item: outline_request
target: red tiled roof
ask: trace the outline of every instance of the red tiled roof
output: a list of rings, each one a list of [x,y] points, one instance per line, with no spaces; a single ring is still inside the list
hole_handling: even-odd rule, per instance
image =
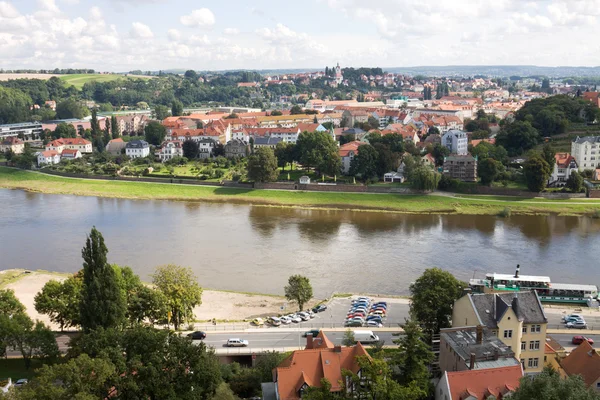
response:
[[[58,152],[54,150],[47,150],[40,153],[45,157],[50,157],[58,155]]]
[[[350,151],[352,151],[357,154],[358,152],[358,147],[367,143],[365,143],[358,141],[354,141],[341,145],[339,149],[339,153],[340,157],[346,157],[348,156]]]
[[[488,139],[476,139],[471,141],[472,146],[475,147],[482,142],[486,142],[491,144],[495,144],[496,140],[495,138],[490,138]]]
[[[2,141],[1,145],[14,145],[23,144],[24,142],[15,136],[10,136],[12,137],[8,137]]]
[[[74,156],[80,151],[76,149],[66,149],[61,152],[62,156],[68,155],[72,155]]]
[[[584,341],[565,358],[562,360],[561,365],[565,372],[569,375],[581,375],[587,386],[590,386],[600,378],[600,356],[587,341]]]
[[[556,153],[555,156],[556,163],[558,167],[565,168],[575,159],[569,154],[571,153]]]
[[[117,139],[113,139],[108,142],[109,144],[112,143],[122,143],[124,142],[122,138],[115,138]]]
[[[320,125],[321,124],[315,123],[299,123],[297,126],[298,129],[302,132],[315,132],[316,130]]]
[[[470,396],[480,400],[485,400],[490,396],[501,397],[519,387],[519,381],[523,375],[521,364],[515,366],[476,370],[472,370],[453,372],[447,372],[446,374],[451,396],[451,400],[462,400]]]
[[[81,138],[61,138],[53,141],[46,145],[48,146],[55,147],[63,145],[86,145],[91,144],[91,142],[85,139]]]

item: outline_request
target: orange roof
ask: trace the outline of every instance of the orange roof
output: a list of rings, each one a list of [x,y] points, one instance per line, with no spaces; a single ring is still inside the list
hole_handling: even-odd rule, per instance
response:
[[[476,139],[471,141],[472,146],[475,147],[482,142],[486,142],[491,144],[495,144],[496,140],[495,138],[490,138],[488,139]]]
[[[549,343],[545,343],[544,353],[547,354],[555,354],[556,352]]]
[[[47,150],[40,153],[45,157],[50,157],[58,155],[58,152],[54,150]]]
[[[358,152],[358,147],[367,143],[365,143],[358,141],[354,141],[341,145],[339,149],[339,153],[340,157],[346,157],[348,156],[350,151],[352,151],[356,153]]]
[[[299,123],[297,126],[298,129],[302,132],[315,132],[316,130],[320,125],[321,124],[315,123]]]
[[[112,143],[120,143],[124,142],[122,138],[115,138],[117,139],[113,139],[108,142],[109,144]]]
[[[76,149],[66,149],[61,152],[62,156],[68,155],[72,155],[74,156],[80,151]]]
[[[91,142],[85,139],[81,138],[61,138],[53,141],[47,144],[47,146],[55,147],[63,145],[86,145],[91,144]]]
[[[299,391],[303,386],[320,387],[322,378],[326,378],[332,384],[331,391],[336,392],[341,390],[342,370],[347,370],[357,373],[359,369],[356,357],[369,355],[361,344],[357,343],[354,347],[331,347],[307,349],[295,351],[280,363],[275,369],[277,389],[281,400],[295,400],[300,398]],[[323,334],[321,331],[318,337]]]
[[[587,386],[590,386],[600,378],[600,356],[587,341],[584,341],[564,359],[562,360],[561,365],[565,372],[569,375],[581,375]]]
[[[451,400],[461,400],[471,396],[476,399],[480,399],[484,400],[491,396],[495,396],[497,398],[515,390],[519,387],[519,381],[523,374],[521,364],[513,366],[475,370],[471,370],[455,372],[446,372],[446,374],[451,396]]]
[[[570,153],[556,153],[555,156],[556,164],[560,167],[564,167],[566,168],[574,159],[575,158],[570,155]]]
[[[12,136],[4,139],[2,142],[3,145],[12,145],[23,144],[24,142],[17,137],[16,136]]]

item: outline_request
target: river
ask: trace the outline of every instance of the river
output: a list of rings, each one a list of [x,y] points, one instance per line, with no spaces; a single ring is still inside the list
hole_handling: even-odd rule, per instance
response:
[[[521,264],[521,274],[550,276],[554,282],[600,284],[600,220],[587,217],[515,216],[503,219],[492,216],[448,215],[407,215],[378,212],[323,211],[302,209],[194,202],[129,200],[30,193],[18,190],[0,189],[0,269],[19,268],[74,272],[82,267],[81,250],[92,225],[103,233],[109,252],[109,262],[129,266],[147,281],[156,266],[170,263],[192,267],[203,287],[229,290],[281,294],[288,277],[294,273],[310,277],[316,297],[324,297],[334,292],[355,292],[406,295],[410,284],[428,267],[440,267],[465,280],[488,272],[511,273],[517,264]]]

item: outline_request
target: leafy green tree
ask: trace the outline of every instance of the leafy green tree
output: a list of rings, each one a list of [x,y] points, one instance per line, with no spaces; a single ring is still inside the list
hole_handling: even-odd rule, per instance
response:
[[[528,376],[521,378],[520,384],[516,391],[510,396],[511,400],[600,400],[600,395],[591,388],[588,388],[580,375],[574,375],[562,378],[559,373],[548,367],[539,374],[532,376]]]
[[[496,144],[504,147],[508,152],[509,156],[517,156],[530,149],[540,142],[540,136],[537,130],[527,121],[515,121],[515,122],[505,125],[496,137]]]
[[[294,145],[286,143],[282,141],[276,144],[274,151],[275,156],[277,159],[277,163],[278,167],[282,168],[286,167],[288,163],[293,163],[293,156],[294,148],[293,150]]]
[[[25,364],[26,369],[30,368],[32,358],[38,358],[50,362],[57,359],[60,355],[59,349],[53,332],[40,321],[33,322],[26,314],[21,313],[12,316],[9,321],[4,321],[3,326],[6,322],[4,329],[8,329],[8,344],[13,348],[20,352]]]
[[[184,157],[185,157],[189,160],[193,160],[198,158],[200,151],[198,142],[188,139],[183,142],[182,148]]]
[[[237,398],[231,389],[229,385],[225,382],[221,382],[217,387],[215,393],[215,394],[212,398],[212,400],[237,400]]]
[[[273,110],[272,112],[271,110],[270,116],[281,116],[282,114],[282,112],[277,110]]]
[[[450,327],[450,322],[454,301],[461,297],[463,293],[464,283],[459,281],[450,273],[437,268],[425,269],[423,274],[413,283],[410,286],[411,297],[410,310],[411,317],[422,326],[424,331],[429,339],[431,335],[439,333],[440,329]]]
[[[331,388],[332,386],[330,382],[327,378],[322,378],[320,381],[320,386],[310,386],[305,389],[302,395],[302,399],[307,400],[338,400],[343,397],[340,396],[336,393],[331,392]]]
[[[369,122],[367,122],[371,129],[378,129],[379,127],[379,120],[376,118],[372,116],[369,116],[368,121]]]
[[[194,314],[193,308],[201,304],[202,289],[198,283],[196,277],[190,269],[170,264],[157,267],[153,277],[153,283],[160,292],[165,296],[169,315],[169,322],[173,323],[175,330],[178,330],[181,324],[193,318]]]
[[[400,339],[394,342],[399,346],[397,351],[392,357],[392,364],[397,372],[395,378],[401,385],[406,386],[414,383],[425,392],[429,392],[430,384],[429,364],[435,359],[423,331],[415,320],[407,320],[403,326],[404,334]]]
[[[503,169],[502,163],[491,158],[487,158],[478,163],[477,172],[482,184],[488,186],[495,180]]]
[[[443,146],[439,143],[435,143],[432,150],[432,156],[434,157],[436,166],[440,166],[443,165],[445,157],[449,156],[450,154],[450,150],[445,146]]]
[[[538,156],[534,156],[529,159],[524,165],[524,174],[527,186],[530,191],[535,192],[541,192],[546,186],[549,177],[551,173],[550,168],[546,161],[542,158]]]
[[[154,116],[156,119],[161,121],[170,116],[169,108],[163,105],[157,105],[154,109]]]
[[[30,108],[33,103],[31,97],[20,90],[11,88],[8,88],[0,86],[0,124],[17,123],[27,121],[30,112]]]
[[[425,191],[432,191],[436,189],[440,180],[440,174],[436,172],[431,168],[426,166],[420,165],[415,168],[411,171],[410,176],[410,184],[411,188],[418,190]]]
[[[356,136],[353,134],[346,134],[340,136],[339,141],[340,146],[345,144],[356,140]]]
[[[31,148],[27,142],[22,153],[17,155],[13,155],[11,160],[18,168],[25,169],[31,169],[32,165],[36,163],[36,158],[35,154]]]
[[[304,306],[313,296],[313,292],[311,284],[309,279],[303,276],[299,275],[292,275],[288,280],[288,285],[284,287],[285,293],[285,297],[290,301],[295,301],[298,305],[300,312],[304,307]]]
[[[279,173],[277,159],[272,149],[263,147],[257,149],[254,153],[248,157],[247,168],[247,174],[249,179],[255,182],[271,182],[277,180]]]
[[[144,130],[145,136],[145,140],[149,143],[156,146],[160,146],[164,140],[166,135],[166,129],[163,125],[155,121],[151,121],[145,126]]]
[[[569,177],[566,182],[566,186],[571,192],[575,193],[579,193],[582,191],[584,182],[583,177],[580,175],[578,171],[572,171],[570,176]]]
[[[113,267],[108,264],[107,259],[108,250],[104,242],[103,236],[94,226],[87,238],[85,246],[82,251],[83,262],[83,276],[82,297],[80,305],[80,323],[85,333],[99,327],[108,328],[121,326],[124,322],[126,309],[126,300],[123,292],[118,282],[118,278]]]
[[[96,138],[100,136],[101,132],[100,126],[99,123],[97,116],[97,109],[93,107],[91,114],[92,114],[90,122],[90,126],[92,133],[92,137]]]
[[[280,353],[276,352],[267,351],[260,354],[256,359],[255,368],[260,371],[261,378],[261,382],[267,382],[272,381],[272,373],[273,369],[277,367],[285,357],[285,354]]]
[[[249,398],[259,395],[261,388],[261,374],[259,370],[251,368],[243,368],[229,380],[229,386],[234,393],[241,398]]]
[[[79,101],[74,98],[70,98],[65,100],[58,103],[56,107],[56,114],[59,119],[69,119],[73,118],[78,119],[84,118],[85,116],[89,115],[89,109],[82,105]]]
[[[299,135],[296,145],[297,153],[297,160],[306,168],[314,167],[319,173],[337,174],[341,168],[341,158],[339,157],[337,145],[329,133],[323,132],[304,132]]]
[[[373,146],[377,152],[377,176],[382,177],[386,173],[392,171],[397,171],[400,163],[400,153],[392,151],[389,145],[385,144],[382,142],[373,145]]]
[[[555,155],[557,154],[550,143],[547,143],[543,146],[541,154],[542,158],[546,161],[551,170],[552,170],[556,162]]]
[[[171,115],[174,116],[179,116],[183,115],[183,106],[182,102],[178,100],[174,100],[172,103],[171,110]]]
[[[378,153],[373,146],[367,144],[358,146],[358,153],[351,162],[350,169],[350,175],[361,176],[366,181],[378,179]]]
[[[344,334],[344,336],[342,340],[342,345],[347,347],[354,346],[356,343],[354,333],[351,329],[347,329]]]
[[[112,139],[115,139],[121,136],[121,134],[118,122],[117,117],[113,115],[110,120],[111,121],[110,125],[111,129],[111,133]]]
[[[81,300],[83,282],[81,274],[76,274],[61,282],[54,280],[47,282],[39,293],[37,293],[34,299],[35,310],[41,314],[47,314],[51,321],[59,325],[61,331],[66,327],[73,327],[79,325],[80,313],[79,309]]]
[[[472,140],[481,139],[488,139],[490,136],[490,132],[487,130],[476,130],[471,134],[471,138]]]
[[[143,285],[140,285],[128,294],[128,298],[127,317],[130,323],[141,323],[146,321],[152,325],[166,321],[168,316],[169,311],[166,297],[162,292],[155,290]]]
[[[504,164],[508,164],[508,154],[504,147],[495,145],[487,142],[481,142],[476,146],[470,149],[472,156],[477,157],[479,162],[480,162],[487,158],[491,158]]]
[[[290,114],[292,115],[303,114],[304,112],[301,106],[299,105],[294,105],[290,110]]]
[[[63,138],[75,138],[77,133],[73,125],[65,123],[61,123],[56,126],[56,127],[53,133],[52,132],[52,136],[54,139]]]

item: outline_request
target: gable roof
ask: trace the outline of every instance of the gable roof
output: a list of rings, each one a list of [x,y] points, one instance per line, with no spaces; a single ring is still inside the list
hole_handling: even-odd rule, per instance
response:
[[[534,291],[522,291],[522,292],[483,294],[468,294],[480,321],[488,328],[494,329],[498,326],[497,324],[502,318],[508,308],[512,308],[519,320],[526,324],[539,323],[548,323],[536,292]]]
[[[135,140],[131,141],[126,144],[126,148],[130,149],[135,148],[135,149],[140,148],[147,148],[149,147],[149,143],[143,140]]]
[[[79,154],[79,150],[75,149],[66,149],[62,151],[61,155],[64,156],[75,156],[78,152]]]
[[[58,155],[58,152],[54,150],[47,150],[39,153],[44,157],[53,157]]]
[[[451,397],[451,400],[480,399],[484,400],[491,396],[498,398],[516,390],[519,386],[519,381],[523,375],[521,364],[513,366],[478,370],[473,370],[454,372],[446,372],[446,376]]]
[[[600,356],[587,341],[584,341],[565,358],[562,360],[561,365],[565,372],[569,375],[581,375],[587,386],[590,386],[600,378]]]
[[[571,163],[572,162],[576,162],[574,157],[569,154],[571,153],[556,153],[555,155],[555,159],[556,163],[559,168],[564,168],[568,167]]]
[[[351,151],[355,153],[356,155],[358,152],[358,147],[367,143],[365,143],[358,141],[353,141],[340,146],[338,153],[339,152],[340,157],[347,157]]]

